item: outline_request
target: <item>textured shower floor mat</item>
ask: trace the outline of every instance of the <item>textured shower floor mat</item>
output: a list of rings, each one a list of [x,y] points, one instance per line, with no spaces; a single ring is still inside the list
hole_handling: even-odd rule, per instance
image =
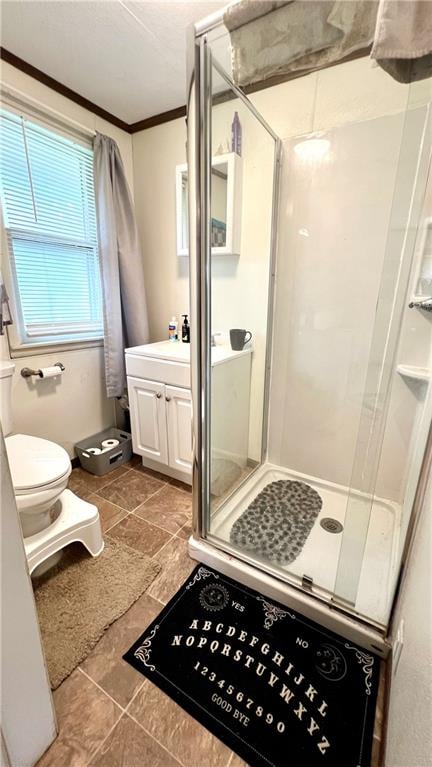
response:
[[[254,499],[233,525],[230,534],[230,542],[244,550],[251,552],[281,566],[286,566],[298,557],[322,508],[322,500],[317,491],[304,482],[289,480],[278,480],[269,483]]]
[[[370,767],[376,699],[379,677],[379,659],[356,645],[283,606],[207,567],[198,566],[174,597],[124,656],[126,660],[253,767],[280,767],[304,765],[308,767]]]

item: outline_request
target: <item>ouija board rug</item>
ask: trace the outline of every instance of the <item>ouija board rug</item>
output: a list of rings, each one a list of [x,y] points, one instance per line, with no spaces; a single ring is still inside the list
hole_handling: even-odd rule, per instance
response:
[[[277,603],[201,564],[152,623],[124,656],[126,660],[253,767],[370,767],[371,754],[380,660],[365,650],[282,605]]]

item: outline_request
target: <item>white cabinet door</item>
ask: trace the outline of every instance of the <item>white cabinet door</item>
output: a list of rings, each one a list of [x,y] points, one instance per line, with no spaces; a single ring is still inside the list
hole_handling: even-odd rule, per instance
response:
[[[168,455],[166,417],[165,386],[161,383],[128,376],[127,379],[130,408],[133,449],[135,453],[162,463],[168,464]]]
[[[192,412],[191,391],[179,387],[165,386],[168,433],[169,455],[169,466],[190,475],[192,470]]]

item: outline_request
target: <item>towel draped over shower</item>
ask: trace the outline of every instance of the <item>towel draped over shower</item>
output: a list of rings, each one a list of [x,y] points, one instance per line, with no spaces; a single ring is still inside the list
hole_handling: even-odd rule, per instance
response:
[[[127,182],[119,149],[115,141],[97,132],[94,142],[94,177],[98,240],[101,267],[104,310],[104,349],[106,388],[108,398],[122,396],[126,384],[124,350],[128,346],[140,345],[148,342],[148,325],[143,262],[132,200]]]
[[[233,77],[238,84],[244,86],[272,78],[310,71],[337,62],[355,52],[367,48],[373,42],[378,2],[369,0],[285,0],[281,2],[264,2],[260,0],[242,0],[237,4],[230,6],[224,16],[224,22],[230,33],[231,39]]]
[[[399,81],[407,82],[432,76],[432,0],[241,0],[227,8],[223,18],[231,38],[233,79],[243,87],[275,78],[286,78],[318,69],[339,62],[356,53],[369,52],[372,46],[372,55],[381,67]]]
[[[432,0],[381,0],[379,7],[375,37],[371,53],[371,57],[377,60],[381,67],[399,82],[407,83],[432,77]]]

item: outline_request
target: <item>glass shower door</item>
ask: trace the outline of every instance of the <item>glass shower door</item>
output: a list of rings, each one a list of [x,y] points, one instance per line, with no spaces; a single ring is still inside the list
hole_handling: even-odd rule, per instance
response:
[[[375,514],[376,483],[389,403],[389,378],[393,373],[393,354],[399,332],[400,308],[396,304],[406,289],[410,269],[409,246],[416,234],[414,181],[419,179],[418,155],[425,129],[425,112],[406,110],[405,102],[397,111],[338,122],[319,132],[311,130],[319,94],[319,77],[314,83],[311,118],[301,134],[284,137],[283,206],[277,217],[280,141],[212,56],[206,37],[199,40],[199,115],[193,127],[198,149],[199,200],[191,200],[190,211],[198,209],[198,357],[195,414],[197,420],[195,482],[200,502],[198,535],[225,552],[312,595],[383,627],[387,613],[374,611],[376,605],[358,606],[358,594],[364,586],[373,594],[381,551],[382,533],[374,534],[372,555],[365,559],[369,531],[380,515]],[[311,95],[311,79],[301,78],[295,88]],[[373,79],[365,101],[379,103]],[[277,280],[273,245],[278,227]],[[351,93],[352,79],[341,75],[346,90]],[[361,582],[366,567],[369,580]]]
[[[262,461],[265,450],[265,416],[266,364],[269,342],[269,313],[271,289],[271,243],[276,141],[246,103],[234,91],[220,68],[212,64],[212,160],[210,244],[210,327],[211,361],[210,369],[211,409],[210,447],[211,451],[210,484],[211,492],[210,513],[212,518],[222,504]],[[221,239],[226,248],[219,249],[218,243]],[[220,174],[221,169],[226,172],[223,178]]]
[[[205,510],[204,526],[208,534],[236,546],[230,535],[231,515],[230,498],[235,506],[236,491],[262,463],[266,453],[267,409],[272,297],[273,231],[275,213],[279,146],[277,138],[252,106],[235,87],[219,64],[208,55],[208,83],[211,95],[209,107],[209,154],[212,162],[208,169],[209,213],[207,224],[207,284],[208,342],[209,352],[207,361],[208,401],[208,504]]]

